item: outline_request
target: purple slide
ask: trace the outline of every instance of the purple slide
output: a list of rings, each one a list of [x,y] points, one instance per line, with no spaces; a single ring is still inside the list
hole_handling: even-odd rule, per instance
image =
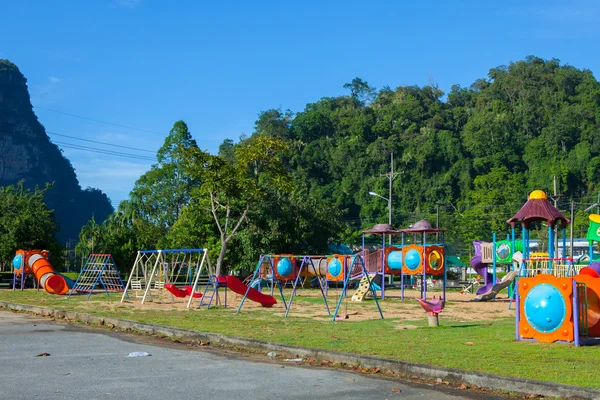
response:
[[[481,276],[484,277],[484,286],[477,289],[476,294],[479,295],[485,294],[491,290],[493,286],[492,280],[493,280],[492,274],[489,272],[487,270],[488,265],[481,261],[481,255],[477,255],[470,260],[471,267]]]

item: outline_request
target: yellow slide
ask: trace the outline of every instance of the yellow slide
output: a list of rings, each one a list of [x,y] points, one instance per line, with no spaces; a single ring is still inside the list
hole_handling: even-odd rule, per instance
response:
[[[358,302],[363,301],[366,296],[370,291],[369,286],[369,280],[373,281],[375,274],[369,274],[369,279],[367,279],[367,276],[363,276],[363,277],[360,281],[358,287],[356,291],[353,295],[351,301],[356,301]]]

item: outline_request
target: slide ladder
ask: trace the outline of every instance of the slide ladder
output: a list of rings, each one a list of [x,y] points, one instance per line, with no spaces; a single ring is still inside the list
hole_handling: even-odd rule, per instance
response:
[[[376,274],[369,274],[369,279],[368,279],[366,275],[362,277],[359,283],[358,287],[356,291],[352,296],[351,301],[355,301],[358,302],[363,301],[366,296],[370,291],[369,286],[369,280],[372,281]],[[374,290],[378,290],[377,286],[373,282],[372,286]]]
[[[226,278],[223,276],[219,277],[212,275],[207,282],[205,289],[203,293],[200,298],[201,298],[198,308],[205,306],[209,309],[215,299],[215,305],[220,304],[218,291],[220,287],[225,288],[225,302],[221,305],[227,306],[227,290],[228,286]]]
[[[218,290],[219,283],[216,276],[210,276],[200,301],[198,308],[206,306],[208,310],[212,304],[213,299]]]

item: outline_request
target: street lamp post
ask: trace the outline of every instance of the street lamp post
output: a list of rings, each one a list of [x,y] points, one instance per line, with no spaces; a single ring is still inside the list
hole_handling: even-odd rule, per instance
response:
[[[389,211],[388,216],[388,222],[390,226],[392,223],[392,204],[391,195],[390,198],[387,198],[376,193],[371,191],[370,193],[369,191],[369,195],[378,197],[383,199],[387,201],[388,203],[388,207]]]

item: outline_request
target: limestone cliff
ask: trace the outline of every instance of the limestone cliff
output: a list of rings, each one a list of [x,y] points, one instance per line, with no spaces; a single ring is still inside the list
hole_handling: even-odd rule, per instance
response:
[[[107,196],[99,190],[93,189],[82,190],[77,179],[75,172],[69,160],[64,157],[60,149],[52,143],[33,111],[25,77],[13,63],[0,59],[0,186],[12,185],[23,179],[26,187],[43,186],[48,182],[53,183],[53,188],[47,192],[46,201],[48,206],[55,211],[56,218],[61,227],[58,236],[59,241],[64,242],[69,239],[76,239],[81,227],[93,216],[99,224],[112,212],[112,207]]]

